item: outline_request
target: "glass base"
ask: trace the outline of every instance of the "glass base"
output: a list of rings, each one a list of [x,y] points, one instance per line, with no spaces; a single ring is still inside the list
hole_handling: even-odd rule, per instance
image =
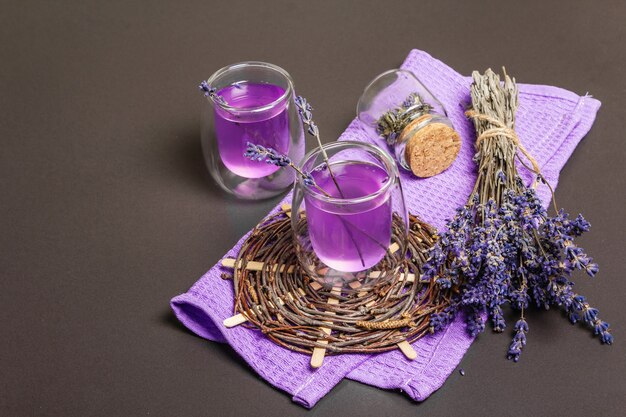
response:
[[[222,189],[232,195],[240,199],[255,200],[271,198],[281,194],[288,190],[292,185],[295,179],[295,174],[289,167],[283,168],[265,177],[257,178],[248,178],[242,177],[234,173],[224,166],[212,166],[207,163],[207,167],[213,178]]]

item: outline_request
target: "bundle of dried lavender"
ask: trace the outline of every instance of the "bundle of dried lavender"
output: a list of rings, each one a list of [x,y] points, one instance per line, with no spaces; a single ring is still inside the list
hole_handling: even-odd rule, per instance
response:
[[[388,111],[383,114],[378,121],[376,129],[379,134],[386,139],[388,145],[393,146],[404,128],[413,121],[427,114],[432,110],[432,106],[424,102],[418,93],[411,93],[399,107]]]
[[[539,307],[559,306],[565,310],[572,324],[580,320],[590,326],[603,343],[611,344],[613,340],[608,324],[598,318],[598,311],[588,304],[584,296],[574,293],[570,279],[573,271],[579,269],[593,277],[599,268],[584,251],[574,243],[574,238],[589,230],[590,224],[580,215],[574,219],[554,205],[556,216],[550,216],[535,193],[535,184],[528,188],[519,176],[515,159],[536,173],[538,181],[549,186],[540,173],[536,162],[519,141],[514,131],[518,96],[515,80],[505,75],[503,84],[498,75],[489,69],[484,75],[474,72],[471,93],[473,108],[466,113],[474,122],[477,133],[475,162],[479,165],[477,181],[466,205],[458,209],[455,217],[449,221],[447,230],[432,250],[425,268],[425,277],[434,280],[444,287],[457,287],[458,293],[446,311],[431,315],[431,330],[438,331],[445,327],[460,310],[466,313],[467,330],[474,336],[485,329],[484,314],[491,319],[494,331],[502,332],[506,326],[502,308],[507,304],[520,312],[520,319],[515,323],[513,340],[508,352],[508,358],[517,361],[525,344],[528,325],[523,316],[531,301]],[[524,161],[523,157],[530,162],[530,168]]]

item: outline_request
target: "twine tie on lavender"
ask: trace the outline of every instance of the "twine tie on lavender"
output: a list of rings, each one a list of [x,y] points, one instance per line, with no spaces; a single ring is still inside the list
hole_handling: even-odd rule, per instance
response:
[[[496,127],[485,130],[484,132],[477,137],[475,147],[478,148],[482,140],[498,136],[504,136],[513,142],[524,156],[529,160],[532,165],[532,169],[537,175],[541,175],[540,168],[536,160],[526,149],[522,144],[514,130],[508,127],[498,120],[489,116],[477,112],[473,110],[469,110],[464,113],[465,115],[471,118],[486,121],[492,124]]]

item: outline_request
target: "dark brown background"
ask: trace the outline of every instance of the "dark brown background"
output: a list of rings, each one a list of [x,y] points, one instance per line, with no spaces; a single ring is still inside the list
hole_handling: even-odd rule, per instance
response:
[[[503,65],[522,82],[558,85],[582,94],[588,91],[604,103],[593,128],[564,169],[557,195],[560,206],[584,213],[595,227],[581,242],[602,266],[595,280],[580,277],[578,287],[613,325],[617,345],[606,347],[580,327],[569,325],[561,313],[531,314],[529,343],[518,365],[504,359],[509,337],[483,333],[461,362],[467,376],[454,372],[443,388],[422,404],[415,404],[402,395],[344,380],[308,414],[319,416],[422,415],[559,415],[578,416],[623,415],[626,371],[624,233],[626,66],[626,6],[625,2],[541,1],[511,2],[381,1],[204,1],[91,2],[2,1],[0,7],[0,307],[0,415],[110,416],[115,415],[195,416],[306,415],[305,410],[258,378],[229,348],[194,337],[173,319],[168,307],[170,297],[184,291],[272,207],[277,200],[254,203],[235,202],[217,191],[205,174],[198,141],[199,81],[221,66],[244,60],[263,60],[278,64],[291,72],[299,92],[312,100],[325,140],[334,140],[354,116],[355,104],[364,86],[376,74],[399,65],[412,47],[425,50],[463,73]]]

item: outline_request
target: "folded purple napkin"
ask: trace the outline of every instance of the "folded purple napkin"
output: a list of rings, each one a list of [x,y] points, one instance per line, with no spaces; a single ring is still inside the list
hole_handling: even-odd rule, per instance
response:
[[[179,320],[193,332],[206,339],[227,343],[261,376],[274,386],[291,394],[294,401],[310,408],[344,377],[386,389],[401,389],[416,401],[423,400],[440,387],[458,364],[473,340],[465,331],[463,322],[459,318],[443,332],[422,338],[412,345],[419,357],[410,362],[398,350],[376,355],[347,354],[327,357],[322,367],[314,371],[309,365],[310,357],[279,347],[257,331],[240,326],[227,330],[222,324],[223,320],[233,315],[233,284],[220,278],[221,269],[218,263],[196,282],[189,291],[172,299],[171,306]],[[401,174],[408,210],[438,228],[444,228],[446,219],[454,215],[454,210],[465,203],[475,181],[476,169],[473,161],[475,133],[472,123],[465,118],[464,112],[470,103],[469,92],[470,78],[462,76],[446,65],[422,51],[413,49],[401,67],[413,72],[443,104],[452,122],[462,138],[462,147],[456,162],[444,173],[428,179],[417,179],[407,173]],[[520,84],[519,109],[517,113],[516,131],[524,145],[537,160],[544,175],[552,187],[556,187],[560,171],[578,143],[591,127],[601,102],[587,96],[580,96],[556,87]],[[338,140],[371,141],[358,120],[354,120]],[[235,257],[247,234],[224,257]],[[550,196],[546,186],[540,186],[539,194],[546,204]],[[522,168],[521,174],[528,180],[533,176]],[[290,203],[290,194],[282,201]],[[381,140],[377,145],[385,147]]]

